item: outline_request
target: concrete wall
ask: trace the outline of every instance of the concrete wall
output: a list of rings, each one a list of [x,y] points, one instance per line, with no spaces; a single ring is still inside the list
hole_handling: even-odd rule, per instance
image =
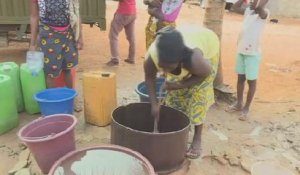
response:
[[[267,6],[271,11],[271,16],[282,16],[287,17],[300,18],[300,0],[269,0]]]

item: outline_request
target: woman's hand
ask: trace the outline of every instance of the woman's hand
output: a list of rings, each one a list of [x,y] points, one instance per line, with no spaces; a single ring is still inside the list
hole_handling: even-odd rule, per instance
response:
[[[182,89],[184,88],[182,84],[183,83],[177,82],[165,82],[164,87],[164,89],[168,91]]]

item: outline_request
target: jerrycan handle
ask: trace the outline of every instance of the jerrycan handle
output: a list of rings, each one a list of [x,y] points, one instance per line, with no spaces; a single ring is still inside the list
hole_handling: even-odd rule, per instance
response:
[[[12,70],[12,66],[10,65],[4,64],[3,67],[3,71],[6,72],[10,72]]]
[[[101,72],[101,77],[105,77],[106,78],[110,77],[111,74],[108,72],[103,72],[102,74]]]

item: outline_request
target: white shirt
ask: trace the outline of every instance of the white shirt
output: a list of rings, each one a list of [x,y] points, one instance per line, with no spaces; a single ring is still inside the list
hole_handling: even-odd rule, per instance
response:
[[[260,45],[260,40],[263,29],[267,20],[266,19],[262,19],[259,15],[254,13],[254,10],[251,10],[249,6],[245,11],[242,31],[239,36],[238,45],[238,53],[244,54],[247,55],[255,55],[260,54],[261,50]],[[269,10],[266,10],[268,15],[267,19],[269,16]]]

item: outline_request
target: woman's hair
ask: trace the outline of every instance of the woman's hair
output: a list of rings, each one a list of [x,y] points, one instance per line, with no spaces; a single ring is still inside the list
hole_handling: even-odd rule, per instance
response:
[[[157,32],[156,37],[156,48],[157,46],[159,60],[165,63],[173,64],[176,63],[181,62],[183,58],[183,55],[186,49],[186,47],[184,43],[183,38],[179,31],[178,31],[173,27],[165,27]]]

